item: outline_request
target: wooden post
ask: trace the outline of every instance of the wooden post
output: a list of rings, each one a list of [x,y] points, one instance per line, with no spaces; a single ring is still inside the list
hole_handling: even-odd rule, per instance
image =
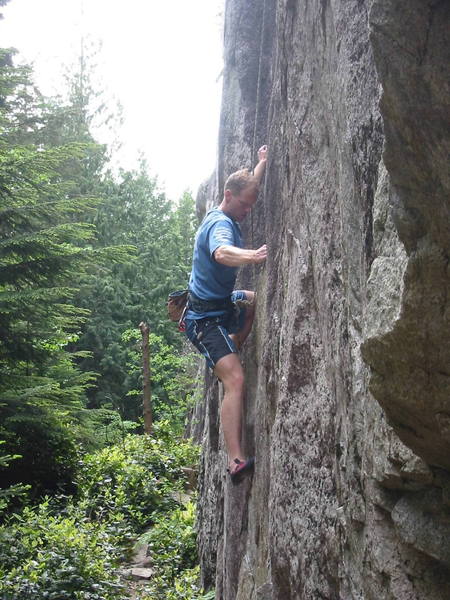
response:
[[[152,408],[151,404],[150,363],[149,338],[149,327],[147,323],[141,322],[139,326],[142,336],[143,371],[143,408],[144,430],[146,434],[152,434]]]

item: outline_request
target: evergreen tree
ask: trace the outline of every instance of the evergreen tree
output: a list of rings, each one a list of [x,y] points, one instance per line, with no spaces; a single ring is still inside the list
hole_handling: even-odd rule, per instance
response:
[[[32,483],[35,492],[70,486],[76,461],[75,444],[79,439],[94,439],[93,428],[114,421],[110,408],[126,419],[138,420],[141,414],[140,372],[129,368],[130,348],[124,333],[145,320],[164,346],[180,347],[182,338],[166,317],[165,299],[170,291],[187,285],[195,226],[193,197],[186,192],[175,207],[158,188],[156,179],[151,178],[143,161],[137,171],[121,172],[117,177],[107,171],[108,149],[96,143],[91,133],[92,120],[105,111],[89,80],[89,70],[81,60],[79,73],[74,74],[68,101],[44,99],[34,85],[30,69],[13,65],[13,51],[0,50],[0,418],[0,437],[6,440],[5,451],[7,455],[23,455],[8,468],[0,466],[3,480],[9,485]],[[159,378],[161,402],[166,405],[176,405]]]
[[[135,261],[111,267],[99,267],[80,295],[80,305],[91,311],[91,316],[84,329],[84,333],[76,347],[83,350],[89,349],[93,356],[84,360],[81,365],[85,370],[97,369],[100,374],[96,387],[89,391],[90,405],[95,407],[110,406],[119,410],[124,418],[135,419],[141,415],[140,400],[127,394],[138,387],[137,373],[131,375],[127,366],[128,349],[122,338],[123,332],[137,327],[141,321],[149,322],[152,332],[163,337],[165,342],[179,347],[182,339],[173,324],[167,320],[165,301],[169,292],[178,287],[186,287],[195,229],[193,200],[190,194],[184,194],[178,206],[174,207],[158,189],[156,180],[149,178],[147,167],[144,161],[137,172],[122,172],[118,182],[111,178],[105,182],[105,201],[96,214],[95,222],[98,232],[98,244],[131,242],[138,250]]]
[[[74,341],[87,312],[71,303],[79,283],[90,266],[105,259],[118,260],[128,252],[106,247],[100,251],[93,248],[95,225],[85,222],[86,215],[93,213],[97,200],[84,193],[80,174],[85,173],[93,151],[97,151],[93,142],[81,143],[75,141],[58,146],[43,143],[42,132],[48,123],[49,111],[33,88],[29,69],[13,67],[12,52],[0,51],[0,226],[0,412],[2,419],[0,433],[7,443],[6,452],[23,456],[3,477],[8,483],[31,482],[47,489],[72,480],[74,461],[73,414],[82,410],[85,400],[85,391],[93,379],[93,373],[80,371],[73,362],[81,355],[70,355],[66,348],[68,343]]]

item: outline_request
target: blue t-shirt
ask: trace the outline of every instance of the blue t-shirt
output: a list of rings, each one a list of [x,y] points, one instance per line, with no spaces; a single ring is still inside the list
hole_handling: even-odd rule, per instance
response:
[[[214,258],[214,251],[221,246],[234,246],[242,248],[242,236],[239,224],[219,209],[213,209],[207,213],[198,230],[195,239],[192,270],[188,288],[199,298],[205,300],[217,300],[230,296],[233,291],[237,275],[238,267],[231,267],[218,263]],[[222,314],[223,311],[204,313],[196,313],[189,310],[185,317],[189,319],[197,319]]]

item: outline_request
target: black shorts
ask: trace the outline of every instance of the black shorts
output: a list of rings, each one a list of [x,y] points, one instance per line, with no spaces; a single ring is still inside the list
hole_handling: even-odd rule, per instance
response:
[[[209,367],[213,369],[218,361],[223,357],[232,353],[237,353],[237,349],[233,341],[230,337],[230,333],[236,333],[242,329],[244,325],[246,313],[245,307],[241,307],[237,315],[233,310],[219,316],[200,319],[186,319],[186,335],[191,342],[204,356]],[[232,300],[246,300],[244,291],[235,291],[232,296]]]

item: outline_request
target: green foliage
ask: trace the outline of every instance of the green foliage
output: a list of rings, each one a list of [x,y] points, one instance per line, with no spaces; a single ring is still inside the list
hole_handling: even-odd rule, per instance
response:
[[[36,148],[6,147],[0,143],[0,179],[4,191],[0,196],[0,328],[3,342],[0,346],[0,359],[13,366],[15,361],[38,362],[45,360],[47,351],[42,345],[69,333],[78,326],[86,313],[77,309],[68,302],[73,296],[75,290],[72,284],[75,272],[80,272],[88,260],[88,251],[83,247],[93,239],[93,229],[90,224],[69,222],[69,212],[73,214],[86,211],[92,204],[91,200],[67,197],[67,186],[50,182],[58,177],[58,165],[69,157],[75,158],[79,151],[70,152],[68,148],[47,151]]]
[[[79,488],[79,502],[91,517],[101,520],[119,512],[136,530],[153,521],[155,512],[167,509],[175,503],[169,494],[170,491],[182,487],[186,480],[183,468],[186,464],[196,464],[198,453],[191,443],[172,437],[170,442],[159,437],[127,435],[122,444],[107,448],[85,457],[82,461],[77,483]]]
[[[73,302],[76,292],[89,271],[106,263],[112,265],[123,260],[130,261],[131,246],[95,248],[95,226],[91,221],[99,203],[100,182],[105,161],[105,150],[89,136],[89,122],[82,123],[83,111],[79,102],[73,111],[45,101],[34,86],[30,68],[13,66],[13,52],[0,49],[0,381],[0,407],[1,431],[8,445],[8,451],[23,456],[1,474],[11,483],[33,483],[35,493],[69,487],[74,474],[74,431],[82,437],[80,416],[86,403],[86,392],[93,384],[95,372],[88,369],[80,370],[76,363],[88,359],[89,349],[78,353],[75,347],[79,331],[89,312]],[[64,112],[67,126],[56,133],[56,123]]]
[[[172,493],[184,484],[183,467],[195,465],[199,451],[188,442],[172,437],[169,444],[167,424],[159,429],[162,437],[127,436],[123,443],[86,456],[80,465],[79,496],[75,501],[65,499],[64,504],[46,498],[37,508],[25,507],[20,514],[12,515],[0,529],[0,597],[5,600],[46,598],[56,600],[121,600],[124,596],[115,571],[125,551],[130,548],[132,539],[149,521],[158,521],[152,543],[155,549],[175,559],[177,580],[172,577],[174,590],[183,580],[190,590],[197,589],[198,573],[190,570],[195,564],[195,538],[193,528],[193,504],[185,510],[177,509]],[[159,586],[166,585],[170,579],[164,570],[160,572]],[[168,521],[164,525],[164,513],[173,509]],[[174,543],[171,538],[172,534],[180,538]],[[172,598],[194,598],[177,595]]]
[[[187,283],[195,228],[194,203],[191,195],[186,193],[175,207],[158,188],[156,180],[148,177],[146,163],[141,163],[139,171],[121,172],[118,180],[106,176],[102,189],[105,200],[99,208],[93,221],[98,231],[96,247],[101,248],[108,244],[131,244],[138,249],[135,261],[108,267],[99,266],[87,280],[79,295],[79,305],[91,311],[92,316],[83,328],[83,334],[75,348],[91,351],[92,355],[80,363],[81,369],[89,371],[95,369],[100,375],[97,386],[88,392],[91,407],[105,406],[119,409],[123,418],[134,420],[141,414],[140,404],[126,399],[129,392],[138,388],[136,374],[130,374],[126,367],[128,351],[124,334],[129,330],[136,329],[141,321],[149,322],[152,332],[161,337],[166,344],[179,348],[183,339],[166,316],[166,299],[169,292],[178,287],[185,287]]]
[[[196,370],[199,357],[193,352],[186,353],[165,342],[163,337],[152,333],[149,336],[153,420],[165,420],[170,421],[172,430],[181,435],[185,424],[185,418],[193,399]],[[140,389],[130,389],[127,394],[129,402],[134,398],[139,400],[139,406],[142,400],[142,366],[141,333],[135,329],[124,331],[122,341],[127,344],[127,351],[125,357],[130,386],[132,381]]]
[[[93,452],[102,448],[123,442],[126,436],[131,433],[137,433],[141,428],[141,424],[133,421],[123,421],[118,411],[102,408],[99,409],[89,409],[81,411],[78,415],[78,421],[75,427],[75,434],[77,439],[84,451],[89,452]]]
[[[52,491],[74,491],[73,482],[78,466],[76,442],[69,424],[62,422],[46,406],[33,406],[26,412],[17,412],[6,418],[2,426],[4,438],[6,442],[5,449],[12,454],[21,455],[15,462],[14,469],[0,469],[2,480],[7,485],[28,484],[32,486],[34,495]]]
[[[106,524],[99,524],[91,521],[74,507],[69,507],[66,514],[55,514],[55,509],[48,500],[36,508],[25,508],[20,516],[16,515],[0,531],[0,594],[3,600],[34,600],[38,599],[67,600],[111,600],[120,598],[121,587],[113,569],[118,561],[120,549],[116,546]]]
[[[152,558],[152,565],[157,573],[151,579],[149,587],[141,596],[141,600],[212,600],[215,596],[214,592],[203,593],[200,586],[198,560],[194,525],[195,517],[195,504],[189,501],[184,507],[177,508],[168,514],[159,515],[153,527],[140,539],[149,544],[150,554]]]
[[[36,136],[44,125],[45,117],[40,97],[32,85],[29,68],[14,68],[11,55],[5,51],[0,51],[0,360],[0,415],[8,452],[23,455],[1,476],[10,483],[38,483],[40,487],[53,489],[62,483],[67,483],[73,476],[73,442],[64,414],[70,407],[80,408],[93,374],[78,372],[65,348],[87,313],[69,303],[74,293],[73,281],[77,272],[81,272],[87,263],[88,247],[94,236],[93,226],[78,219],[85,213],[94,209],[95,201],[77,194],[76,183],[71,175],[62,176],[68,165],[83,162],[86,151],[85,146],[75,143],[54,147],[37,142]]]
[[[202,592],[199,582],[199,566],[182,571],[177,577],[173,579],[166,577],[166,575],[157,575],[153,577],[149,586],[139,597],[139,600],[205,600],[208,598],[215,598],[210,595],[205,596]]]
[[[11,486],[7,486],[6,482],[3,481],[0,490],[0,519],[1,519],[12,500],[16,498],[25,496],[30,488],[28,485],[16,484]],[[9,463],[20,458],[20,455],[8,455],[0,454],[0,469],[8,467]],[[4,444],[5,440],[0,440],[0,445]]]
[[[37,508],[25,507],[20,514],[12,515],[0,529],[0,597],[5,600],[47,598],[57,600],[119,600],[124,596],[115,571],[126,550],[130,548],[133,535],[141,531],[144,525],[157,519],[153,545],[176,560],[176,572],[187,580],[192,576],[182,570],[195,565],[195,538],[193,528],[193,505],[186,510],[176,509],[164,527],[164,512],[177,506],[172,494],[185,483],[183,467],[195,464],[199,451],[188,442],[172,438],[169,445],[167,431],[163,426],[161,439],[147,436],[127,436],[123,443],[84,457],[78,481],[79,495],[76,500],[66,500],[62,504],[47,498]],[[171,540],[172,534],[180,537],[175,544]],[[168,581],[165,574],[161,573],[161,582]]]
[[[195,226],[193,197],[187,192],[175,206],[162,193],[143,162],[136,171],[121,172],[117,177],[108,172],[108,148],[95,142],[90,130],[94,120],[109,121],[99,93],[93,89],[84,52],[70,81],[67,98],[44,99],[34,85],[30,68],[14,66],[14,51],[0,50],[0,430],[5,454],[0,457],[0,475],[4,486],[0,492],[0,595],[1,599],[118,600],[124,595],[113,569],[141,529],[157,521],[151,543],[173,564],[169,573],[163,563],[155,582],[155,598],[200,600],[193,525],[193,508],[179,509],[173,493],[185,484],[184,466],[196,464],[199,450],[177,438],[190,397],[192,378],[191,359],[180,352],[181,338],[166,317],[165,300],[169,290],[187,285]],[[136,347],[137,325],[144,319],[152,328],[154,427],[155,437],[129,435],[141,416],[140,352]],[[54,495],[34,507],[45,492]],[[163,514],[173,510],[166,523]]]
[[[195,506],[191,501],[185,507],[176,509],[169,514],[160,516],[149,532],[143,538],[149,545],[153,563],[160,573],[164,571],[165,575],[172,581],[184,570],[194,568],[198,561],[196,546],[196,538],[194,528]]]

